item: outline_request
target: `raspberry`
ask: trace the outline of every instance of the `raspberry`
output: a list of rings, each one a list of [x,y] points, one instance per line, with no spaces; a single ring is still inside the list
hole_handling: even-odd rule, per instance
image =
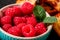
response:
[[[21,23],[16,26],[20,29],[27,24],[24,23]]]
[[[20,8],[18,6],[14,6],[13,9],[15,13],[15,15],[20,16],[22,12]]]
[[[2,28],[6,31],[9,31],[7,30],[13,26],[9,24],[5,24]]]
[[[14,17],[13,21],[14,19],[14,24],[17,25],[23,22],[23,21],[21,17]]]
[[[33,26],[29,24],[26,25],[22,27],[22,32],[25,37],[30,37],[35,36],[35,30]]]
[[[11,17],[9,16],[5,16],[1,18],[1,22],[3,25],[6,24],[11,24]]]
[[[33,10],[34,6],[30,3],[28,2],[26,2],[22,5],[21,9],[24,15],[25,14],[31,14],[31,13]]]
[[[20,29],[15,26],[11,28],[8,30],[8,34],[9,33],[16,36],[21,36],[21,34],[19,33],[21,33]]]
[[[33,17],[35,17],[35,15],[33,14],[30,15]]]
[[[19,28],[21,32],[21,34],[20,32],[21,36],[23,36],[22,31],[22,27],[26,25],[25,23],[21,23],[17,25],[17,28]]]
[[[24,17],[22,17],[22,20],[25,24],[26,22],[26,18]]]
[[[31,25],[35,26],[37,23],[36,19],[33,17],[28,17],[26,18],[27,20],[27,24],[31,24]]]
[[[35,27],[36,33],[36,35],[39,35],[45,32],[46,32],[46,28],[44,23],[42,22],[38,23]]]
[[[5,15],[8,16],[14,17],[16,15],[20,15],[21,13],[20,7],[19,9],[17,6],[13,6],[15,7],[8,8],[5,12]]]
[[[5,12],[5,15],[8,16],[9,16],[13,17],[15,14],[12,8],[8,8]]]

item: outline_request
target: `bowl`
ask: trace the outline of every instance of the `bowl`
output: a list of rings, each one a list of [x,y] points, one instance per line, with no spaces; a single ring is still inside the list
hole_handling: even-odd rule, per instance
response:
[[[52,29],[52,25],[50,25],[47,27],[47,31],[44,33],[40,35],[33,37],[20,37],[12,35],[6,32],[0,27],[0,39],[5,40],[46,40],[50,33]],[[16,4],[11,4],[6,6],[5,6],[2,8],[0,10],[2,12],[7,8],[18,5]],[[49,17],[51,16],[46,12],[46,16]],[[2,13],[2,15],[3,15],[3,14]]]

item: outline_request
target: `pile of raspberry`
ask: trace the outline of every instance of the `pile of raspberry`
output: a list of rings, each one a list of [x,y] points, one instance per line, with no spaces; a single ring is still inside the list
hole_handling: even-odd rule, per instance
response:
[[[3,17],[1,17],[1,23],[2,29],[8,33],[16,36],[25,37],[33,37],[44,33],[44,31],[45,33],[47,29],[45,24],[42,22],[37,22],[37,21],[33,13],[34,5],[30,4],[32,3],[26,2],[20,6],[13,6],[6,9],[3,13]]]

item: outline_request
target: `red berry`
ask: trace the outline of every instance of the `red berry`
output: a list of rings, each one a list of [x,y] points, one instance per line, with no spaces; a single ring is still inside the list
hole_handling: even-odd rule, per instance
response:
[[[35,27],[36,33],[36,35],[39,35],[45,32],[46,32],[46,28],[44,23],[42,22],[38,23]]]
[[[27,20],[27,24],[30,24],[34,26],[37,24],[37,19],[36,21],[35,17],[28,17],[26,18]]]
[[[5,24],[5,26],[4,24],[2,28],[6,31],[9,31],[7,30],[13,26],[10,24]]]
[[[33,14],[30,15],[33,17],[35,17],[35,15]]]
[[[25,37],[30,37],[35,36],[35,30],[33,26],[29,24],[26,25],[22,27],[22,32]]]
[[[25,23],[21,23],[17,25],[17,28],[19,28],[21,32],[21,34],[20,32],[21,36],[23,36],[22,31],[22,27],[26,25]]]
[[[20,16],[22,12],[21,13],[21,9],[17,6],[14,6],[13,9],[15,13],[15,15]]]
[[[28,2],[26,2],[22,5],[21,9],[24,15],[25,14],[31,14],[31,13],[33,10],[34,6],[30,3]]]
[[[21,23],[16,26],[20,29],[27,24],[24,23]]]
[[[8,30],[8,34],[9,33],[16,36],[21,36],[21,34],[19,33],[21,33],[20,29],[15,26],[11,28]]]
[[[15,6],[11,8],[9,8],[5,11],[5,15],[13,17],[16,15],[20,15],[21,13],[21,11],[19,7]]]
[[[26,22],[26,18],[24,17],[22,17],[22,20],[25,24]]]
[[[17,25],[23,22],[22,17],[14,17],[13,21],[14,19],[14,24]]]
[[[1,18],[1,23],[4,24],[11,24],[11,17],[9,16],[5,16]]]
[[[12,8],[8,8],[5,12],[5,15],[8,16],[9,16],[13,17],[15,14]]]

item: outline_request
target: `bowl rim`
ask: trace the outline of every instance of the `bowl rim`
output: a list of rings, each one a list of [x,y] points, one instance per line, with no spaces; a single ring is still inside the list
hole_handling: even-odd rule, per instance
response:
[[[6,35],[14,38],[21,39],[33,39],[42,37],[51,31],[52,27],[52,25],[50,25],[47,27],[47,31],[44,33],[40,35],[33,37],[21,37],[15,36],[6,32],[0,27],[0,31]],[[5,10],[3,9],[7,8],[11,6],[15,6],[19,4],[9,4],[11,5],[7,5],[1,8],[0,11]],[[46,13],[48,16],[49,17],[51,16],[46,12]]]

